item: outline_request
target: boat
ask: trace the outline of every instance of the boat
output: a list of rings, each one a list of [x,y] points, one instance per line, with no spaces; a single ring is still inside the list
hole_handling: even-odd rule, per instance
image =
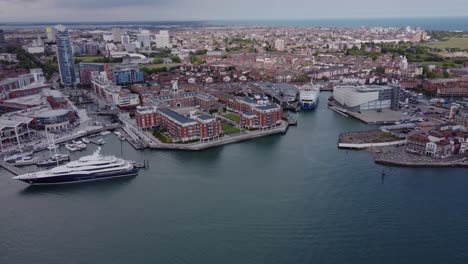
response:
[[[99,134],[103,136],[110,134],[112,132],[108,131],[103,131]]]
[[[129,161],[113,156],[102,156],[100,153],[101,148],[100,147],[91,155],[82,157],[78,160],[70,162],[64,165],[58,166],[49,170],[29,173],[13,177],[13,179],[25,182],[32,185],[46,185],[63,184],[87,182],[123,177],[134,177],[138,175],[138,169]]]
[[[84,143],[83,142],[83,141],[79,139],[74,139],[76,140],[72,140],[71,143],[76,145]]]
[[[126,137],[122,135],[119,135],[118,137],[121,141],[125,141],[126,139]]]
[[[27,152],[21,152],[10,156],[4,157],[4,161],[9,162],[14,162],[20,158],[29,156],[33,155],[33,152],[31,151]]]
[[[96,142],[97,145],[104,145],[105,143],[104,139],[98,139]]]
[[[115,132],[113,133],[119,137],[121,136],[121,133],[118,131],[113,131]]]
[[[299,99],[300,103],[300,107],[305,110],[309,110],[314,109],[316,108],[319,102],[319,98],[320,88],[319,86],[312,83],[299,87],[299,91],[300,97]]]
[[[82,142],[86,144],[89,144],[91,142],[89,138],[85,137],[81,139]]]
[[[18,159],[14,161],[12,165],[16,167],[24,166],[35,165],[38,161],[38,159],[37,158],[33,158],[29,156],[21,156],[23,157],[18,157]]]
[[[79,144],[70,143],[72,144],[65,144],[65,146],[68,150],[73,152],[76,151],[80,151],[86,149],[86,144],[82,143],[77,143]]]
[[[49,150],[53,150],[57,148],[57,146],[55,145],[50,145],[46,148]]]
[[[49,159],[44,160],[37,162],[37,164],[36,165],[40,167],[45,167],[50,166],[57,165],[64,162],[69,161],[70,161],[70,156],[66,154],[55,154]]]

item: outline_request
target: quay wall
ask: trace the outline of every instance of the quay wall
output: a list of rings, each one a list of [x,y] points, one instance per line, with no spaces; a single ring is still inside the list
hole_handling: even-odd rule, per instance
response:
[[[277,134],[285,134],[288,128],[287,123],[286,125],[279,127],[267,130],[261,131],[257,131],[253,133],[248,133],[230,137],[224,137],[214,141],[201,143],[189,144],[166,144],[158,142],[157,144],[151,144],[148,148],[154,149],[177,150],[199,151],[206,149],[239,142],[245,141],[256,138]]]
[[[458,162],[435,162],[431,163],[425,162],[408,162],[392,160],[381,159],[377,157],[376,156],[375,163],[385,165],[391,166],[406,167],[453,167],[468,168],[468,163],[460,161]]]
[[[405,144],[408,142],[405,140],[401,140],[403,141],[386,142],[378,143],[365,143],[361,144],[343,143],[338,143],[338,147],[340,148],[349,149],[364,149],[372,147],[382,147],[396,145],[400,145]]]

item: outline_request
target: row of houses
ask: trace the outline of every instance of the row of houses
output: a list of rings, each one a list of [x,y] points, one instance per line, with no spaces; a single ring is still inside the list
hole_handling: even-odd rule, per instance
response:
[[[438,158],[445,158],[454,155],[463,154],[468,151],[468,132],[459,129],[459,127],[452,127],[446,130],[433,130],[427,133],[416,133],[409,136],[407,142],[406,150],[410,153],[420,155],[430,156]]]

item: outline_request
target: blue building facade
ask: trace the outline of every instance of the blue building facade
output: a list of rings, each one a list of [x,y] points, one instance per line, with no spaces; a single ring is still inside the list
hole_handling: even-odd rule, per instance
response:
[[[57,60],[59,68],[61,83],[66,86],[71,86],[75,84],[76,80],[74,65],[74,58],[71,44],[68,30],[63,25],[59,25],[55,27],[56,33],[57,55]]]
[[[113,75],[113,80],[115,84],[120,85],[125,85],[143,82],[144,80],[144,73],[137,69],[117,69],[119,70],[114,70]]]

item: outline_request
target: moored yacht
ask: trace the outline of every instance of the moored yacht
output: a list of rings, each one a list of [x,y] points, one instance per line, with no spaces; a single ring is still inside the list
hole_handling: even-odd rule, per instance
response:
[[[13,179],[22,181],[34,185],[43,185],[62,184],[94,181],[120,177],[133,177],[138,175],[138,169],[128,161],[112,156],[104,156],[100,155],[100,147],[91,155],[82,157],[79,160],[70,162],[62,166],[56,167],[50,170],[30,173],[13,177]]]

